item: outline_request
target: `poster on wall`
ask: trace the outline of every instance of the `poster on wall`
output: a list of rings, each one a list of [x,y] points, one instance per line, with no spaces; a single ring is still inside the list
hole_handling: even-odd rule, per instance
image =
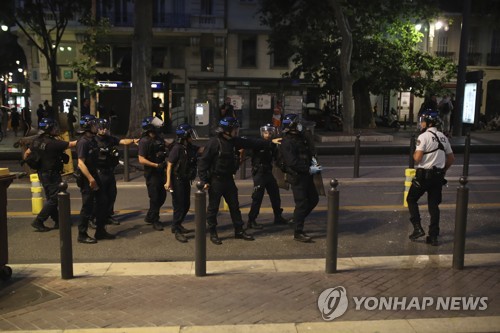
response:
[[[285,96],[285,104],[284,109],[285,114],[293,113],[298,114],[302,114],[302,96]]]
[[[256,96],[257,100],[257,109],[267,109],[267,110],[271,108],[271,95],[264,94],[260,94]]]
[[[235,110],[241,110],[242,108],[243,101],[242,96],[236,95],[232,95],[230,96],[226,96],[229,97],[231,100],[231,104]]]
[[[466,83],[465,86],[464,97],[462,122],[466,124],[474,124],[475,118],[476,101],[477,87],[477,83]]]

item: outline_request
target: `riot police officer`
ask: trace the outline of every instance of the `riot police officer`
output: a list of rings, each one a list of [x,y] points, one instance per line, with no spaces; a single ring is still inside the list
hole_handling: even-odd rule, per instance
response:
[[[228,205],[235,232],[235,238],[250,241],[254,240],[253,236],[246,233],[243,227],[244,225],[239,207],[238,194],[238,190],[235,184],[233,176],[239,168],[240,158],[239,149],[250,149],[268,146],[270,143],[262,139],[254,140],[242,138],[238,137],[239,125],[237,119],[230,117],[224,117],[219,122],[219,126],[217,129],[217,136],[211,138],[205,148],[198,162],[198,171],[200,180],[204,183],[204,188],[208,189],[209,201],[207,211],[207,222],[209,229],[211,242],[217,245],[222,244],[216,229],[217,223],[217,217],[220,201],[223,196]]]
[[[291,186],[295,204],[295,208],[293,216],[293,220],[295,224],[294,240],[302,242],[309,242],[313,239],[303,232],[304,224],[305,219],[316,206],[319,201],[319,196],[313,180],[313,175],[321,171],[321,167],[315,161],[312,142],[310,138],[306,136],[298,115],[294,114],[286,114],[282,122],[284,135],[280,147],[285,169],[285,179]]]
[[[36,231],[43,232],[51,230],[43,224],[50,216],[54,222],[54,229],[59,229],[58,201],[57,194],[59,191],[58,187],[62,180],[61,175],[63,168],[63,164],[68,163],[69,157],[64,152],[67,148],[76,146],[76,141],[66,142],[56,138],[59,133],[57,124],[53,119],[47,118],[42,118],[38,125],[42,133],[39,137],[35,138],[28,149],[24,152],[24,160],[31,154],[39,154],[39,166],[37,173],[40,181],[44,189],[46,200],[41,210],[31,225]]]
[[[418,201],[423,194],[427,192],[428,200],[428,209],[430,216],[430,222],[428,235],[425,242],[434,246],[438,245],[440,214],[439,205],[442,200],[442,187],[445,182],[445,174],[454,161],[454,155],[447,137],[436,128],[440,125],[440,120],[438,115],[438,111],[433,109],[426,109],[420,116],[419,121],[422,131],[417,140],[416,147],[413,157],[416,164],[416,175],[413,180],[407,196],[407,200],[410,216],[410,222],[412,223],[414,230],[409,236],[410,240],[414,241],[426,234],[421,225],[421,219],[419,211]]]
[[[93,244],[102,239],[114,239],[115,235],[108,233],[105,228],[107,211],[107,202],[108,198],[106,198],[108,184],[103,184],[100,177],[104,175],[99,173],[99,151],[95,137],[97,130],[97,121],[94,115],[83,115],[80,120],[80,129],[84,132],[77,143],[78,168],[83,176],[78,182],[82,198],[82,205],[80,213],[80,222],[78,228],[79,232],[77,240],[81,243],[88,244]],[[94,211],[96,212],[96,230],[94,238],[90,237],[87,232],[88,230],[88,225]]]
[[[155,126],[155,117],[150,116],[143,118],[142,125],[143,132],[139,141],[138,154],[138,159],[140,164],[144,165],[144,173],[149,199],[149,208],[145,218],[145,222],[153,225],[154,229],[159,231],[163,230],[159,215],[160,209],[165,202],[167,194],[164,186],[166,181],[167,152],[165,140],[160,136],[159,131],[160,126]]]
[[[182,124],[177,127],[175,131],[177,138],[169,153],[167,169],[167,180],[165,184],[166,189],[172,191],[173,219],[171,230],[175,235],[175,239],[183,243],[188,241],[185,235],[193,231],[183,227],[182,224],[190,208],[190,196],[191,182],[195,179],[197,171],[197,162],[198,152],[202,149],[193,144],[192,140],[197,138],[197,134],[190,124]]]
[[[276,148],[275,144],[259,149],[253,149],[251,161],[252,165],[252,176],[254,184],[252,195],[252,202],[248,217],[247,228],[262,229],[262,224],[257,223],[256,219],[259,213],[265,190],[268,193],[273,211],[274,215],[274,224],[286,224],[287,220],[282,217],[282,213],[281,202],[278,184],[272,173],[273,164]],[[271,124],[266,124],[260,128],[261,137],[265,140],[270,141],[276,136],[276,128]]]

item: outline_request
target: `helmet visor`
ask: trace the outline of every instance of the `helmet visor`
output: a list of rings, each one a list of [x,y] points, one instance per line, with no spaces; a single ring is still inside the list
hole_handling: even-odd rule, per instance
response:
[[[270,126],[266,125],[261,127],[260,128],[260,134],[262,138],[267,139],[271,139],[275,137],[277,133],[276,129],[274,126]]]

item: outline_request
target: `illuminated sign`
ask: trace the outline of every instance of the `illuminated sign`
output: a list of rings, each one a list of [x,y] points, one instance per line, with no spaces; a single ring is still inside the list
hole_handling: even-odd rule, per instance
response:
[[[462,122],[468,124],[474,124],[475,120],[476,101],[477,87],[477,83],[465,83],[464,95],[463,112],[462,118]]]

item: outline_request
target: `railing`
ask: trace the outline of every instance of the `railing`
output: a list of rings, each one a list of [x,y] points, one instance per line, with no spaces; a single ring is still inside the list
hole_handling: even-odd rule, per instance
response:
[[[192,15],[184,13],[171,13],[160,12],[154,13],[153,20],[153,27],[158,28],[217,28],[221,29],[224,28],[224,20],[222,16],[204,15]],[[134,27],[134,15],[133,11],[128,11],[117,15],[113,10],[106,13],[98,13],[98,17],[102,16],[108,18],[112,26],[119,27]]]
[[[467,64],[469,66],[477,66],[482,65],[482,53],[468,53]]]

